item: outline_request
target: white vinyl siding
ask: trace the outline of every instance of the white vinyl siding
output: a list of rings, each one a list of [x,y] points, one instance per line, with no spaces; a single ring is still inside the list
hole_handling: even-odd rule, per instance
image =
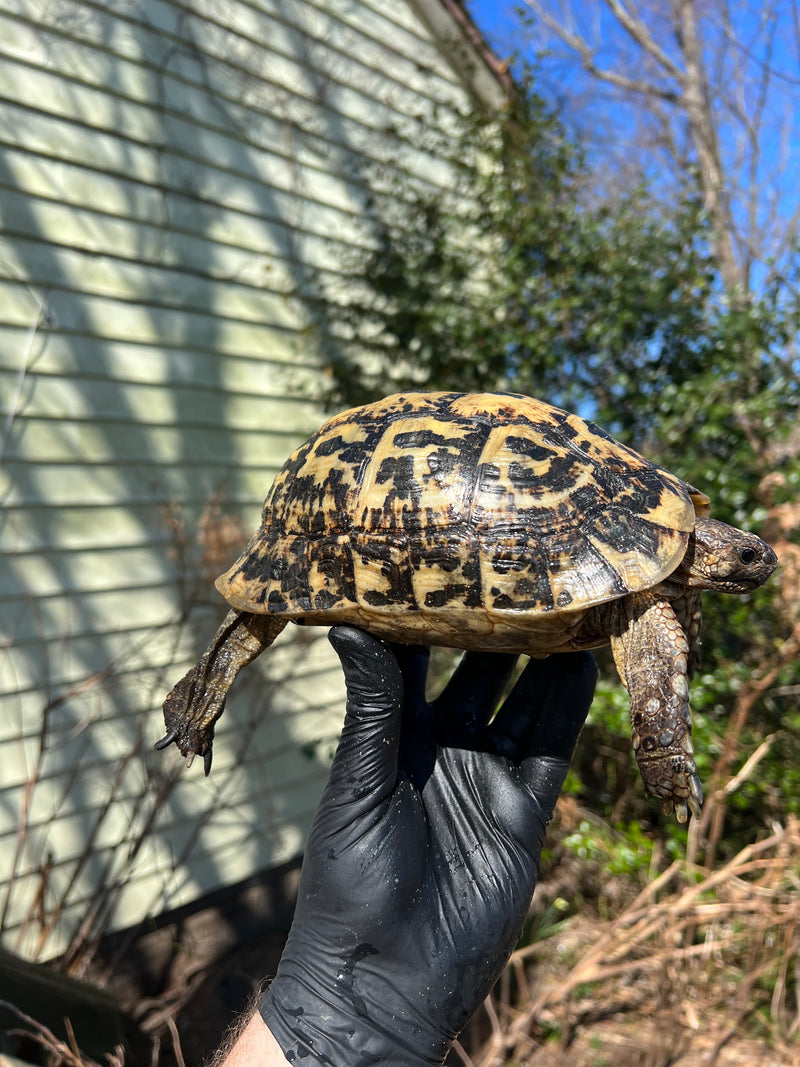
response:
[[[323,631],[292,628],[239,682],[217,732],[212,775],[183,768],[175,749],[156,754],[163,698],[211,637],[225,610],[211,583],[257,524],[264,495],[281,462],[321,422],[319,342],[337,340],[324,315],[325,286],[347,283],[346,253],[372,241],[364,220],[376,163],[406,169],[434,186],[447,184],[447,167],[418,142],[401,138],[420,116],[446,132],[453,108],[467,107],[466,75],[448,42],[430,29],[423,5],[404,0],[191,0],[113,0],[0,0],[0,553],[0,914],[4,944],[31,957],[50,958],[105,930],[127,926],[299,854],[343,715],[342,684]]]

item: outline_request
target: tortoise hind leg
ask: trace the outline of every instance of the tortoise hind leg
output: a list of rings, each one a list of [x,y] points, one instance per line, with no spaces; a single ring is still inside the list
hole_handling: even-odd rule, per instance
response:
[[[702,789],[693,758],[687,675],[690,651],[686,635],[669,601],[651,592],[625,597],[626,617],[611,640],[612,650],[620,676],[630,695],[633,747],[647,792],[660,798],[664,812],[675,810],[678,821],[685,822],[689,811],[698,816],[702,802]]]
[[[286,625],[286,620],[279,616],[230,610],[202,657],[172,689],[164,702],[163,711],[167,734],[154,746],[161,750],[174,742],[190,766],[196,754],[203,756],[206,777],[210,773],[215,723],[223,713],[228,692],[240,670],[270,646]]]

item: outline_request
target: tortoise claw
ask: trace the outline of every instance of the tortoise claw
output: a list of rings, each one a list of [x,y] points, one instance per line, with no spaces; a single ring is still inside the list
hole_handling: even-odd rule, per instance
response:
[[[689,777],[689,786],[690,792],[688,797],[677,799],[662,799],[661,809],[663,814],[668,815],[674,811],[677,821],[682,824],[687,822],[690,814],[696,818],[701,815],[703,796],[701,784],[697,775],[693,772]]]
[[[203,758],[204,762],[204,772],[205,778],[209,776],[211,770],[213,750],[210,747],[204,754]]]
[[[161,739],[154,744],[154,748],[157,750],[162,750],[166,748],[175,741],[177,740],[178,734],[178,729],[174,729],[169,732]]]
[[[688,805],[693,816],[700,817],[703,800],[703,793],[701,784],[697,775],[693,774],[690,778],[690,786],[691,792],[688,801]]]

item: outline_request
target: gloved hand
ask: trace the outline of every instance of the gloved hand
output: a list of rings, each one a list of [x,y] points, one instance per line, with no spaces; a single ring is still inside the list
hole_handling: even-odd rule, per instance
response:
[[[304,862],[294,923],[277,974],[261,1002],[260,1013],[290,1063],[317,1063],[341,1067],[372,1064],[394,1067],[440,1064],[458,1033],[486,997],[516,944],[531,901],[544,834],[563,783],[576,739],[592,698],[597,670],[589,653],[561,654],[530,662],[493,722],[488,724],[517,657],[468,652],[441,697],[429,706],[424,697],[427,651],[385,644],[352,627],[337,627],[329,637],[343,664],[348,696],[346,720],[329,779],[313,823]]]

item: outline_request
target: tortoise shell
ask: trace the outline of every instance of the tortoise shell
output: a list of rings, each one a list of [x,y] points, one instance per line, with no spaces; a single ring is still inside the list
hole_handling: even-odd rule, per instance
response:
[[[395,640],[514,650],[513,632],[520,628],[519,651],[535,651],[537,630],[544,652],[562,648],[551,620],[657,585],[681,563],[697,516],[708,512],[708,497],[615,440],[600,427],[541,401],[518,394],[405,393],[337,415],[294,452],[281,469],[264,504],[261,527],[238,561],[215,583],[222,596],[236,609],[328,624],[350,622]]]

